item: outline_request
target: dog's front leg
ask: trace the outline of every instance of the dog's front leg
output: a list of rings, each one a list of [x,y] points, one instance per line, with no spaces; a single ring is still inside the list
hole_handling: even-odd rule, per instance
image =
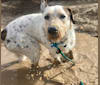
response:
[[[56,49],[51,49],[53,48],[49,49],[49,53],[52,58],[53,56],[53,60],[52,63],[57,66],[58,65],[61,63],[61,55],[56,53]]]
[[[39,67],[38,62],[39,64],[40,54],[40,47],[39,43],[35,40],[34,41],[32,40],[33,41],[29,43],[28,47],[26,52],[25,52],[27,56],[28,56],[31,61],[31,73],[35,74],[33,75],[38,75],[39,70],[38,72]],[[32,42],[33,42],[33,43],[32,44]],[[29,49],[28,50],[28,48],[29,48]]]
[[[38,55],[35,59],[35,57],[32,57],[31,62],[32,62],[30,70],[30,74],[34,75],[34,79],[37,75],[38,77],[40,72],[39,70],[39,66],[38,63],[40,58]],[[32,77],[33,79],[33,76]]]

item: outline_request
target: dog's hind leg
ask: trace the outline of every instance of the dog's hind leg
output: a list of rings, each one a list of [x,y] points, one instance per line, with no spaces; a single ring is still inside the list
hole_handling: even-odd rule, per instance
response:
[[[10,51],[16,54],[17,55],[18,55],[19,59],[21,54],[21,58],[23,54],[24,55],[28,57],[32,62],[33,65],[34,63],[34,66],[37,65],[40,57],[40,45],[37,40],[30,36],[26,34],[20,33],[16,36],[18,38],[12,38],[14,39],[10,38],[7,38],[4,43],[5,43],[6,48]],[[8,41],[9,39],[9,43]]]

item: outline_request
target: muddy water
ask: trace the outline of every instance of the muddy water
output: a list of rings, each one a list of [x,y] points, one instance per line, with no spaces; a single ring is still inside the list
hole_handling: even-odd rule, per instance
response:
[[[27,79],[28,78],[25,78],[26,75],[28,71],[28,69],[24,68],[19,68],[21,69],[16,69],[6,70],[2,71],[2,76],[1,74],[2,78],[1,80],[2,82],[1,81],[2,85],[34,85],[32,81]]]
[[[45,77],[41,77],[40,75],[36,77],[35,77],[34,81],[33,78],[29,75],[30,69],[25,67],[24,67],[19,64],[14,64],[16,65],[13,65],[7,68],[3,68],[2,71],[1,75],[2,73],[1,77],[2,77],[1,81],[2,85],[62,85],[62,83],[56,81],[50,80],[49,80]],[[44,67],[39,69],[43,69],[43,71],[47,69],[47,67]],[[43,72],[42,73],[43,75]]]

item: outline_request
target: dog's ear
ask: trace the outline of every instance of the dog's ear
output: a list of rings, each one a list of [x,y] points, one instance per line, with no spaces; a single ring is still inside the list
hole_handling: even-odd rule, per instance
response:
[[[40,8],[42,12],[43,12],[46,7],[48,6],[47,1],[48,0],[41,0]]]
[[[70,20],[71,20],[74,25],[75,23],[75,22],[73,18],[72,12],[70,8],[67,8],[68,12],[69,12]]]

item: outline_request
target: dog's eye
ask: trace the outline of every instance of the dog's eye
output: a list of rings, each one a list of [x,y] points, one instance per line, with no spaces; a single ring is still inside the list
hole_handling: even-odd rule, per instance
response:
[[[60,14],[60,19],[64,19],[65,17],[66,16],[62,14],[61,16]]]
[[[47,20],[49,20],[50,16],[48,15],[47,14],[44,18]]]

